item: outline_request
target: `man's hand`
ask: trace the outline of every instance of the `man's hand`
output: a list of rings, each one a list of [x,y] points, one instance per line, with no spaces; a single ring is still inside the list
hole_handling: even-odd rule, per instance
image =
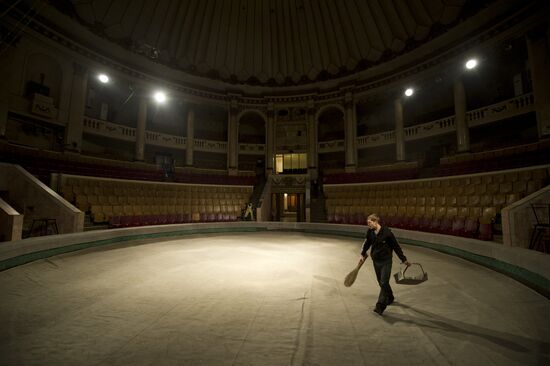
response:
[[[362,262],[363,262],[367,259],[368,255],[366,253],[365,256],[360,255],[359,261]]]
[[[404,264],[408,267],[412,265],[411,264],[409,261],[404,261],[403,264]]]

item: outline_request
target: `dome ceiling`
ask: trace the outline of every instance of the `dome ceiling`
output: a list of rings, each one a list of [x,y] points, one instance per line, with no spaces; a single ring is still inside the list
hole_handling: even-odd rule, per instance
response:
[[[277,86],[299,85],[336,78],[360,71],[403,54],[448,30],[487,1],[447,0],[218,0],[72,0],[60,10],[68,12],[96,34],[119,44],[135,53],[171,67],[191,74],[238,84]]]

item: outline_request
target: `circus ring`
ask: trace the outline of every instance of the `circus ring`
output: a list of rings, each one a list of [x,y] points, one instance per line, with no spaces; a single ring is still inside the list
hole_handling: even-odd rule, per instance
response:
[[[550,327],[547,319],[550,269],[548,256],[542,253],[463,238],[394,229],[409,260],[422,263],[430,279],[417,286],[400,285],[391,280],[397,301],[380,317],[371,311],[378,295],[376,279],[370,262],[364,266],[352,288],[343,287],[343,277],[356,265],[365,227],[327,224],[242,222],[238,223],[189,224],[119,229],[35,238],[4,244],[0,247],[0,323],[4,331],[0,343],[0,364],[125,364],[332,365],[337,364],[358,365],[388,362],[395,364],[546,364],[550,359]],[[394,257],[394,273],[399,267],[398,259]]]

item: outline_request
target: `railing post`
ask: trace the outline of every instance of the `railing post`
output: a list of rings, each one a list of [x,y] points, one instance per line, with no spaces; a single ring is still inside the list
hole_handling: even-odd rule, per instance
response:
[[[463,83],[461,79],[457,78],[454,83],[453,89],[454,91],[455,122],[457,137],[457,152],[465,152],[470,150],[470,146],[469,131],[468,123],[466,119],[466,97]]]
[[[144,161],[145,139],[145,133],[147,114],[147,101],[145,97],[141,97],[139,101],[137,126],[136,131],[135,160],[140,161]]]
[[[397,98],[394,102],[395,131],[396,151],[396,161],[405,161],[404,132],[403,107],[401,98]]]
[[[193,107],[189,105],[189,109],[187,113],[187,133],[186,156],[186,166],[194,166],[194,126],[195,112]]]

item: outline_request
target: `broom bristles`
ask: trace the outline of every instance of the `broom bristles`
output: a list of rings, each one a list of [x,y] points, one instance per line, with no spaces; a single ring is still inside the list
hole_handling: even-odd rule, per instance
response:
[[[357,268],[352,271],[345,277],[344,284],[346,287],[350,287],[355,281],[357,277],[359,269],[360,268]]]
[[[359,271],[364,262],[364,260],[362,261],[360,261],[354,270],[353,270],[345,277],[344,284],[346,287],[350,287],[355,281],[357,277]]]

